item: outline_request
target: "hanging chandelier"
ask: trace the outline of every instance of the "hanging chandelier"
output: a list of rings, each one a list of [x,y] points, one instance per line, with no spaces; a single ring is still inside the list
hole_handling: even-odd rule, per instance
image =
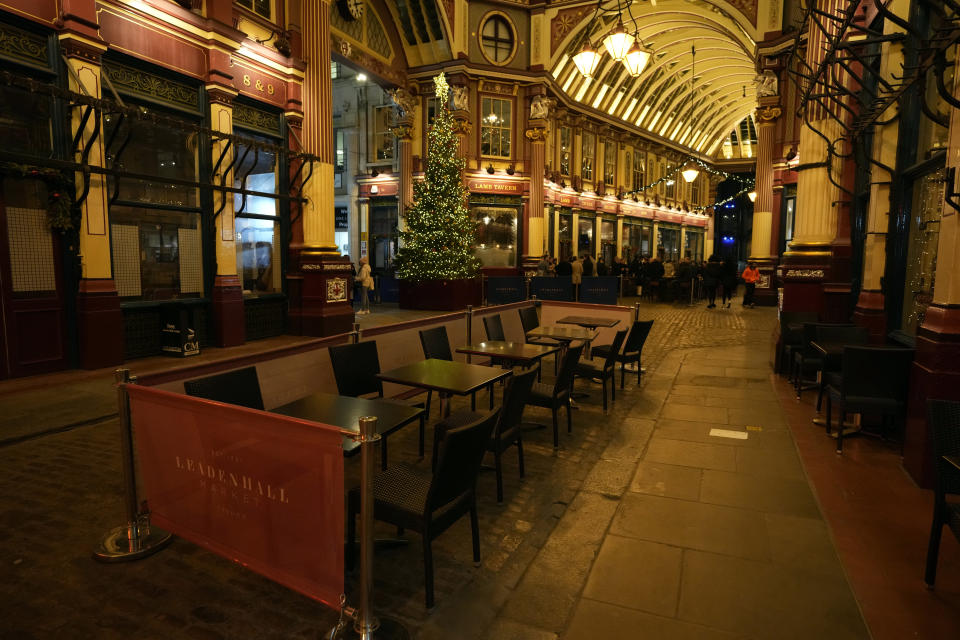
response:
[[[603,47],[614,61],[623,63],[630,76],[635,78],[640,76],[653,54],[643,44],[636,29],[636,22],[629,10],[630,0],[622,7],[619,0],[616,7],[617,15],[617,25],[601,39]],[[572,59],[580,74],[586,78],[593,78],[603,55],[590,43],[589,26],[584,31],[582,46]],[[627,10],[627,14],[635,29],[633,35],[625,29],[623,21],[623,10],[624,6]],[[607,10],[602,7],[603,0],[599,0],[591,25],[595,23],[600,13],[612,13],[612,9]]]

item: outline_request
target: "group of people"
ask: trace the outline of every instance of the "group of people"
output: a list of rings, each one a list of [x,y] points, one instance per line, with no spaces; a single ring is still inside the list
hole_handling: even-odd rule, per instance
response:
[[[568,259],[558,260],[545,253],[538,262],[537,276],[570,276],[574,285],[582,284],[582,277],[599,276],[629,276],[636,284],[638,294],[651,283],[659,283],[663,278],[679,282],[689,282],[701,277],[708,302],[707,309],[717,308],[716,299],[719,292],[722,307],[729,308],[741,278],[745,284],[743,306],[751,308],[755,306],[754,296],[755,288],[760,276],[755,263],[750,261],[742,273],[738,273],[737,261],[732,257],[722,259],[714,253],[707,261],[695,262],[686,257],[678,261],[662,261],[658,258],[635,255],[630,262],[619,256],[608,266],[600,256],[595,261],[589,253],[581,256],[571,255]]]

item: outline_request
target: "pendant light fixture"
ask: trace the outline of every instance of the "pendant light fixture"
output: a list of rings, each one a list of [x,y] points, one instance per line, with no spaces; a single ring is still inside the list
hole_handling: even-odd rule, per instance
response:
[[[650,52],[640,46],[639,40],[636,40],[628,52],[623,62],[630,76],[636,78],[642,73],[648,62],[651,56]]]
[[[629,21],[633,23],[636,29],[636,22],[630,11],[630,2],[622,3],[618,0],[616,7],[616,26],[601,39],[603,47],[614,61],[623,63],[630,76],[635,78],[640,76],[652,56],[651,51],[644,46],[636,30],[631,34],[625,28],[623,18],[623,9],[626,8]],[[591,27],[587,26],[583,32],[583,43],[578,53],[572,56],[573,61],[580,74],[586,78],[593,78],[601,59],[601,53],[590,42],[589,32]],[[614,8],[604,9],[603,0],[599,0],[593,18],[589,24],[596,24],[601,18],[601,14],[612,15]]]
[[[622,21],[618,17],[618,24],[603,40],[604,46],[613,60],[619,62],[625,60],[631,46],[635,40],[634,36],[625,31]]]
[[[692,163],[688,163],[681,173],[684,179],[687,183],[691,183],[696,179],[699,174],[699,169]]]
[[[586,78],[592,78],[599,64],[601,57],[599,53],[590,45],[589,41],[585,41],[581,49],[577,54],[573,56],[573,60],[579,72]]]

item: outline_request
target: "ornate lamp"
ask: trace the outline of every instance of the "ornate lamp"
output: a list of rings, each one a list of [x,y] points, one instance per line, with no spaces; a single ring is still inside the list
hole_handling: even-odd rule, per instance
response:
[[[617,25],[603,40],[604,46],[614,61],[622,61],[626,58],[631,46],[635,40],[634,36],[625,31],[622,21],[618,21]]]
[[[682,170],[681,174],[684,179],[687,183],[692,183],[696,179],[699,174],[699,169],[695,165],[691,164],[687,164],[685,168]]]
[[[623,61],[623,62],[629,74],[635,78],[641,74],[648,62],[651,56],[650,52],[640,47],[639,42],[635,41]]]
[[[573,56],[573,60],[579,72],[586,78],[592,78],[599,64],[601,56],[587,41],[576,55]]]

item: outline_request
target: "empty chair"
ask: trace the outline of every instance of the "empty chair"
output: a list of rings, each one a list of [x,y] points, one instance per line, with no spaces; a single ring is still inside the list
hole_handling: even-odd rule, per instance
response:
[[[931,448],[935,473],[935,497],[930,537],[928,547],[924,580],[928,588],[933,588],[935,582],[940,544],[943,526],[948,526],[956,538],[960,541],[960,502],[946,500],[947,495],[960,495],[960,470],[943,458],[951,455],[960,458],[960,403],[941,400],[928,400],[928,421],[931,437]]]
[[[528,403],[532,405],[550,409],[552,413],[553,437],[554,449],[559,447],[558,410],[562,407],[566,407],[568,432],[572,431],[572,419],[570,405],[570,395],[577,364],[584,349],[584,342],[572,342],[563,357],[558,374],[553,385],[537,383],[533,386]]]
[[[501,455],[515,443],[518,451],[518,465],[520,478],[524,476],[524,467],[521,424],[523,412],[528,400],[539,365],[526,370],[516,372],[507,381],[499,418],[487,447],[494,454],[497,485],[497,501],[503,502],[503,489]],[[439,443],[446,431],[462,426],[477,419],[480,415],[472,411],[462,410],[451,415],[435,425],[434,440],[434,468],[436,464],[436,453],[439,448]]]
[[[475,489],[477,475],[490,437],[499,414],[498,408],[465,425],[446,432],[441,442],[436,469],[432,473],[406,464],[399,464],[377,475],[373,481],[374,518],[421,534],[423,539],[426,608],[432,608],[434,604],[432,541],[466,514],[470,515],[474,562],[480,562],[480,541]],[[347,546],[347,566],[353,565],[356,516],[360,508],[360,493],[358,487],[348,493]]]
[[[373,395],[377,398],[383,398],[383,382],[376,376],[381,372],[376,342],[368,341],[354,344],[348,344],[331,347],[328,350],[339,395],[357,397]],[[425,413],[420,415],[418,451],[421,458],[424,454]],[[381,439],[381,463],[383,469],[387,467],[387,439],[384,435]],[[402,400],[393,398],[386,400],[418,407],[426,407],[423,401],[412,401],[408,403]]]
[[[492,314],[483,317],[483,323],[487,335],[487,339],[491,341],[506,341],[502,320],[499,314]]]
[[[829,383],[826,389],[827,406],[826,411],[826,433],[831,434],[832,407],[834,402],[838,403],[841,417],[837,435],[836,453],[842,453],[843,437],[843,424],[848,413],[877,413],[894,419],[896,425],[902,425],[905,418],[910,366],[914,356],[914,349],[852,346],[843,348],[842,375],[837,386]]]
[[[602,405],[604,412],[607,408],[607,381],[610,380],[611,394],[611,399],[615,401],[615,372],[616,358],[625,339],[628,331],[624,329],[617,332],[604,358],[592,358],[588,360],[578,362],[575,371],[575,376],[601,381],[603,393]]]
[[[452,353],[446,327],[441,325],[433,328],[419,331],[419,334],[422,347],[425,358],[452,361],[453,359]]]
[[[788,376],[792,375],[793,351],[803,347],[803,338],[802,323],[816,323],[819,315],[815,312],[798,312],[782,311],[780,315],[780,336],[777,363],[777,373],[787,372]],[[797,325],[802,326],[797,329]]]
[[[816,340],[825,344],[834,343],[855,346],[866,345],[869,338],[867,328],[850,325],[835,325],[819,324],[816,328]],[[830,373],[839,373],[840,363],[832,364],[829,359],[824,358],[819,369],[819,387],[816,408],[819,413],[821,409],[823,396],[829,380],[836,381],[836,376],[831,376]]]
[[[518,313],[521,321],[521,325],[525,336],[525,342],[528,344],[534,344],[546,346],[559,346],[559,342],[549,338],[526,338],[526,334],[540,326],[540,323],[536,308],[531,306],[518,309]],[[557,353],[554,358],[555,374],[558,372],[559,360],[560,355]]]
[[[793,360],[792,377],[798,399],[800,399],[803,390],[815,388],[819,386],[817,382],[808,382],[805,386],[803,377],[805,373],[821,371],[823,366],[823,355],[812,347],[811,343],[818,339],[820,327],[855,327],[851,324],[823,323],[803,323],[803,329],[802,346],[792,350]]]
[[[255,409],[264,410],[264,405],[262,397],[256,368],[252,366],[185,382],[184,387],[187,395]]]
[[[641,361],[642,349],[655,321],[649,321],[637,321],[633,323],[629,334],[620,353],[616,354],[616,362],[621,363],[621,389],[624,389],[625,381],[626,364],[636,363],[637,369],[637,384],[641,383],[642,368]],[[597,345],[592,348],[593,357],[606,357],[611,345]]]

